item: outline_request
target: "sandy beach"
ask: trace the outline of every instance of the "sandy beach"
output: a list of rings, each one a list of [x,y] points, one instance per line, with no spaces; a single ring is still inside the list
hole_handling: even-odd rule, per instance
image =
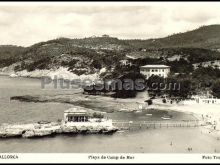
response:
[[[202,122],[210,124],[209,125],[201,127],[200,127],[202,132],[207,133],[214,136],[214,137],[219,138],[220,136],[220,110],[219,112],[220,105],[216,104],[211,105],[209,104],[196,104],[186,105],[174,103],[172,104],[167,103],[167,104],[162,103],[162,100],[160,99],[155,99],[153,105],[148,106],[148,108],[156,109],[161,110],[176,111],[186,113],[193,115],[199,120]]]

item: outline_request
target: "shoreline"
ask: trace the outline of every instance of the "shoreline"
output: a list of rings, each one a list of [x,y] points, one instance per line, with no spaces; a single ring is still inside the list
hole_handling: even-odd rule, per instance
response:
[[[14,69],[9,66],[10,67],[0,68],[0,77],[1,75],[6,76],[8,76],[12,78],[22,77],[25,78],[33,78],[40,79],[43,77],[49,77],[53,80],[63,78],[61,79],[66,79],[70,80],[79,79],[83,80],[86,79],[94,80],[99,79],[99,75],[102,73],[102,69],[98,72],[96,72],[92,74],[86,74],[78,75],[74,73],[69,71],[68,68],[62,67],[50,69],[45,69],[39,70],[41,69],[36,69],[32,71],[23,70],[21,71],[14,71]]]
[[[149,108],[153,108],[162,110],[173,111],[181,112],[186,113],[192,115],[196,118],[201,122],[206,123],[208,123],[208,125],[200,127],[199,127],[201,131],[202,132],[212,136],[213,137],[218,139],[216,140],[220,140],[220,113],[218,109],[219,109],[220,105],[205,105],[201,104],[189,105],[169,104],[157,103],[156,104],[150,105]]]

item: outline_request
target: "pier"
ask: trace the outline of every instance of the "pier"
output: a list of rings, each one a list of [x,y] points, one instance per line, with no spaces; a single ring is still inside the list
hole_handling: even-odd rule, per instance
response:
[[[161,128],[166,128],[183,127],[196,127],[203,126],[207,125],[207,124],[198,120],[192,120],[174,121],[127,121],[117,120],[113,120],[113,125],[120,129],[121,130],[125,130],[142,129],[148,129],[152,128],[154,129]]]

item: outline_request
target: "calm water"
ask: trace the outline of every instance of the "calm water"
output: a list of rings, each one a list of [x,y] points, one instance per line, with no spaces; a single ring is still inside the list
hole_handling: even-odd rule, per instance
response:
[[[67,136],[61,135],[53,137],[48,137],[37,139],[24,139],[20,138],[12,139],[0,139],[0,152],[46,152],[44,153],[53,152],[81,152],[85,153],[90,152],[98,153],[99,152],[135,152],[139,153],[162,152],[187,152],[188,147],[194,148],[192,152],[220,152],[220,143],[214,138],[201,132],[198,128],[164,128],[162,129],[158,129],[138,130],[129,132],[117,133],[110,135],[83,135]],[[55,121],[63,117],[63,111],[68,108],[72,107],[73,105],[57,103],[28,103],[16,101],[10,101],[10,96],[27,95],[73,95],[79,92],[79,90],[68,90],[54,89],[50,87],[46,89],[42,90],[40,80],[36,79],[22,78],[11,78],[4,76],[0,76],[0,123],[29,122],[44,120]],[[141,120],[161,120],[161,116],[167,112],[152,112],[154,116],[150,117],[146,116],[145,113],[129,113],[117,112],[106,114],[114,120],[130,120],[134,121]],[[173,120],[193,119],[193,117],[182,113],[174,112],[168,112],[173,115]]]

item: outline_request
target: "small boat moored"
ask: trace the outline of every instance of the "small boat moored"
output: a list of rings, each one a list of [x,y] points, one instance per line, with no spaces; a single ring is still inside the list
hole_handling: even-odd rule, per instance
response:
[[[161,117],[163,120],[170,120],[172,117],[172,115],[165,115]]]

